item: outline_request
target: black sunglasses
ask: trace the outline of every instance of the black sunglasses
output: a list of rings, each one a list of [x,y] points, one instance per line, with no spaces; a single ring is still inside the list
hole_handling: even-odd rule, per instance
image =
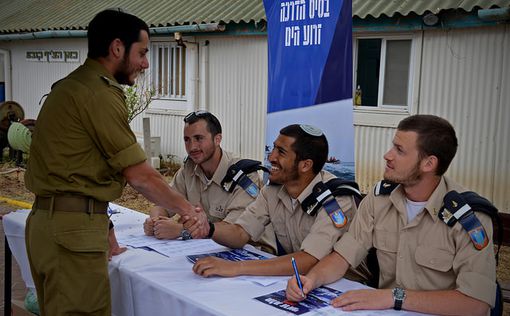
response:
[[[203,118],[211,115],[211,113],[207,111],[199,110],[200,111],[195,111],[188,114],[184,117],[184,122],[187,123],[191,120],[193,120],[197,118]]]

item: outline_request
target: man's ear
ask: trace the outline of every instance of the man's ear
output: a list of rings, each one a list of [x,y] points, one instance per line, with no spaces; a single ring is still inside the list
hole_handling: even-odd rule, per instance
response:
[[[307,159],[299,161],[298,166],[298,168],[301,173],[305,173],[311,170],[312,170],[313,166],[313,161],[310,159]]]
[[[222,134],[220,133],[214,136],[214,143],[216,146],[220,146],[220,145],[222,138]]]
[[[122,41],[118,38],[116,38],[110,43],[109,50],[109,54],[116,59],[121,59],[124,57],[125,47]]]
[[[421,167],[423,172],[431,172],[435,173],[438,167],[438,163],[439,163],[438,159],[435,155],[431,155],[422,159],[421,163]]]

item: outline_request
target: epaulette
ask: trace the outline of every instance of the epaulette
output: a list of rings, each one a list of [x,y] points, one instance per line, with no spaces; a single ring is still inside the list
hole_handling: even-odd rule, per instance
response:
[[[314,186],[310,195],[305,198],[301,204],[301,207],[305,213],[311,216],[315,216],[322,206],[330,217],[336,227],[341,228],[347,224],[347,218],[343,212],[335,197],[338,196],[353,196],[357,205],[361,199],[361,195],[358,184],[352,181],[346,181],[338,178],[334,178],[325,183],[321,181]]]
[[[265,172],[270,172],[267,168],[263,166],[261,162],[259,161],[248,159],[242,159],[230,166],[221,182],[221,184],[224,190],[231,193],[234,189],[236,185],[240,185],[249,195],[255,198],[259,194],[259,189],[257,185],[248,177],[248,174],[261,170]]]
[[[110,86],[112,86],[119,89],[119,90],[123,91],[123,89],[121,85],[117,82],[105,76],[99,76]]]
[[[483,226],[474,212],[481,212],[490,216],[492,221],[498,223],[498,249],[496,255],[496,260],[499,261],[499,251],[503,237],[503,229],[497,208],[490,202],[486,199],[471,191],[460,193],[456,191],[450,191],[443,197],[443,205],[438,214],[439,218],[450,227],[454,226],[458,221],[468,234],[475,248],[478,250],[485,248],[489,242],[489,238]]]
[[[381,195],[388,195],[399,185],[398,183],[394,183],[386,180],[382,180],[378,182],[374,189],[374,193],[376,196]]]

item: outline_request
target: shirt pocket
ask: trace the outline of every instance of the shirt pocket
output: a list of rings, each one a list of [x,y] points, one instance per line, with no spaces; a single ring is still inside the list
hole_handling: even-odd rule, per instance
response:
[[[55,236],[55,242],[61,246],[73,252],[105,252],[109,249],[108,238],[108,232],[104,230],[96,229],[85,229],[83,230],[74,230],[61,232],[57,232],[54,236]]]
[[[447,250],[443,249],[425,246],[419,246],[416,248],[415,257],[416,263],[423,268],[441,272],[446,272],[452,269],[454,257],[454,254]]]

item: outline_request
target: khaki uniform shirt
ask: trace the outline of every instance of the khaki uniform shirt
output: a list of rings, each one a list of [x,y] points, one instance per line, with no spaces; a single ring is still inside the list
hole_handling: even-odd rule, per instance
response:
[[[225,176],[229,167],[239,161],[239,158],[234,158],[232,154],[222,150],[222,156],[219,164],[211,179],[208,179],[201,168],[188,159],[182,167],[178,170],[173,179],[171,185],[193,204],[198,204],[202,205],[209,218],[212,222],[223,221],[230,223],[234,223],[247,206],[256,199],[249,195],[240,185],[236,185],[233,192],[229,193],[222,187],[221,182]],[[275,250],[276,248],[274,233],[270,226],[265,232],[260,242]],[[254,172],[248,175],[251,180],[260,188],[262,183],[258,173]]]
[[[480,212],[476,213],[491,241],[485,248],[479,251],[475,248],[466,232],[458,222],[452,227],[447,226],[437,215],[442,206],[444,194],[452,190],[462,192],[467,191],[460,186],[444,176],[425,206],[425,210],[418,214],[411,223],[407,223],[406,199],[402,187],[398,186],[390,195],[375,196],[372,191],[362,201],[358,213],[348,231],[333,248],[355,268],[371,248],[375,246],[380,267],[379,288],[401,287],[416,290],[448,290],[455,289],[469,296],[485,302],[493,306],[495,301],[496,285],[494,249],[492,239],[493,231],[490,217]]]
[[[326,171],[321,171],[311,182],[298,197],[296,205],[292,205],[291,198],[283,185],[267,185],[261,191],[255,202],[249,205],[245,212],[235,221],[250,235],[253,240],[258,240],[266,226],[272,226],[280,243],[288,254],[302,250],[320,260],[331,252],[334,244],[346,230],[347,224],[343,229],[336,228],[326,211],[322,207],[315,216],[310,216],[302,210],[301,203],[311,192],[316,183],[320,181],[326,182],[335,176]],[[341,196],[336,199],[350,223],[356,210],[355,202],[353,197]]]
[[[136,139],[129,125],[126,104],[122,88],[100,63],[88,58],[84,64],[53,86],[39,114],[32,140],[31,149],[25,180],[27,188],[37,195],[44,196],[59,194],[75,194],[93,197],[101,201],[110,201],[119,197],[126,183],[121,171],[127,167],[143,162],[146,157],[141,147],[137,144]]]

